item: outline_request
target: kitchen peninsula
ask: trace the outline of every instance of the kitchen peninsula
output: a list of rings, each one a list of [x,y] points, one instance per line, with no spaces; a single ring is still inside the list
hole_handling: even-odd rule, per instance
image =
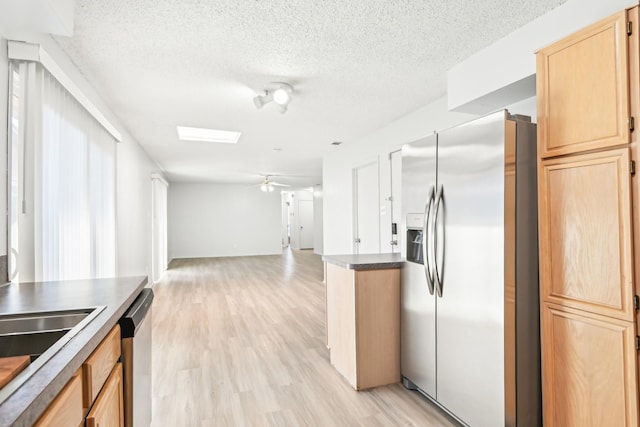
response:
[[[400,378],[400,268],[403,262],[399,254],[358,254],[354,255],[336,255],[322,257],[326,265],[326,295],[327,345],[330,350],[330,362],[346,379],[357,390],[398,382]]]
[[[29,426],[33,425],[113,328],[147,283],[147,277],[118,278],[11,284],[0,286],[0,317],[19,313],[72,310],[100,307],[101,311],[37,370],[31,374],[13,393],[0,402],[0,426]],[[0,389],[0,397],[4,390]]]

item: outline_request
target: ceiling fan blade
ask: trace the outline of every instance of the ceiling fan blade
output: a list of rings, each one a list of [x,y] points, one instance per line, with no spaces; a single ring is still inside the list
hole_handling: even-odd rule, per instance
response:
[[[274,182],[271,182],[271,185],[285,187],[291,187],[291,185]]]

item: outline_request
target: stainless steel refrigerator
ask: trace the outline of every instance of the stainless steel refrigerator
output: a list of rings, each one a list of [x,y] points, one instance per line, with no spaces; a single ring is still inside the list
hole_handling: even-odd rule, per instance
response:
[[[402,295],[401,328],[401,371],[405,387],[418,390],[463,424],[476,427],[517,426],[542,426],[541,407],[537,233],[536,126],[525,117],[513,116],[503,110],[404,145],[402,151],[402,256],[406,260],[401,271]]]

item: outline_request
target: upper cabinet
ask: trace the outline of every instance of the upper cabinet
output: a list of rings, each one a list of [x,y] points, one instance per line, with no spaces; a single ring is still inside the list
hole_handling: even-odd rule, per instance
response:
[[[544,158],[629,143],[631,122],[629,110],[628,23],[627,11],[623,11],[539,51],[537,57],[538,130],[539,142],[539,156]]]

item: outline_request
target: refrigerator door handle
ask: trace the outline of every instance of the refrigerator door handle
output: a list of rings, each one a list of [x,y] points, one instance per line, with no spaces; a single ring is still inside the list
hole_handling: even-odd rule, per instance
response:
[[[430,190],[426,205],[425,206],[422,245],[422,253],[427,283],[430,295],[434,295],[434,274],[431,269],[430,260],[429,242],[432,240],[429,233],[429,227],[431,212],[435,202],[435,187],[432,186]]]
[[[438,227],[440,217],[441,207],[444,203],[443,186],[442,184],[435,196],[435,208],[433,224],[433,261],[435,273],[434,274],[434,280],[437,286],[437,292],[439,297],[442,297],[443,291],[443,275],[444,265],[445,243],[445,228],[443,223],[441,227]],[[440,257],[437,256],[441,253]]]

